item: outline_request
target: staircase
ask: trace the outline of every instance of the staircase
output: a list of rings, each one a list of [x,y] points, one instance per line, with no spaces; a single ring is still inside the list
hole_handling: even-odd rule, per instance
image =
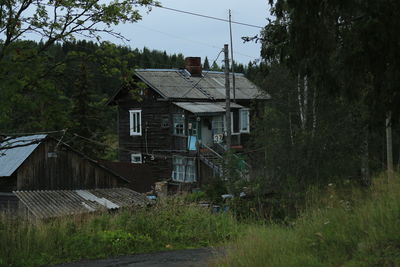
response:
[[[201,148],[202,148],[199,153],[199,157],[202,162],[212,169],[214,176],[218,176],[222,177],[223,175],[223,159],[222,155],[221,155],[206,145],[205,144],[201,144]]]
[[[214,176],[218,176],[222,177],[224,173],[223,167],[223,163],[224,159],[222,155],[226,151],[223,146],[219,145],[213,149],[202,143],[200,146],[201,148],[199,154],[200,160],[213,170]],[[238,157],[237,155],[233,154],[233,156],[237,159],[241,166],[237,170],[238,174],[246,180],[250,180],[250,165],[243,160]]]

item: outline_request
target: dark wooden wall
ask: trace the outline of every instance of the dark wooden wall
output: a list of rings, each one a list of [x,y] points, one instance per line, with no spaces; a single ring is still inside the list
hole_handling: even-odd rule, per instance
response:
[[[119,151],[119,160],[122,162],[131,162],[131,154],[137,152],[142,153],[143,162],[139,168],[148,167],[151,171],[152,175],[159,181],[171,178],[171,168],[172,164],[170,151],[174,148],[171,134],[172,126],[171,116],[169,116],[171,103],[164,101],[156,101],[160,97],[151,90],[147,90],[141,101],[133,100],[129,93],[122,95],[118,100],[118,119]],[[130,136],[130,124],[129,109],[142,109],[142,136]],[[166,117],[169,123],[168,127],[163,127],[162,124]],[[153,157],[149,155],[154,155]]]
[[[80,154],[61,144],[57,147],[57,157],[49,157],[49,152],[54,152],[57,142],[51,139],[47,139],[38,146],[35,150],[16,171],[17,181],[17,190],[48,190],[71,189],[83,189],[104,188],[124,186],[128,183],[110,172],[100,167],[93,162],[85,158]]]
[[[9,177],[0,177],[0,192],[11,192],[17,189],[17,179],[15,174]]]
[[[154,174],[152,169],[147,167],[146,164],[134,164],[126,162],[118,162],[102,161],[101,163],[121,176],[128,179],[130,183],[127,187],[131,188],[131,189],[141,193],[145,193],[150,191],[154,188],[155,184],[158,180]]]

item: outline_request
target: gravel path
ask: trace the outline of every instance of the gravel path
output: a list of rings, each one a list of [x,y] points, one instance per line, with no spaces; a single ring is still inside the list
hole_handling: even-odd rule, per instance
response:
[[[222,249],[204,248],[198,249],[181,250],[171,251],[166,251],[144,254],[139,254],[108,259],[94,260],[88,260],[76,262],[57,265],[52,267],[95,267],[123,266],[146,267],[178,267],[176,266],[192,267],[207,266],[207,262],[212,258],[223,253]]]

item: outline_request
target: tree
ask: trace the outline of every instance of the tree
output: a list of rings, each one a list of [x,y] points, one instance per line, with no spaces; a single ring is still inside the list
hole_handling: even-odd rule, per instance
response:
[[[203,64],[203,69],[206,70],[210,70],[210,66],[209,61],[207,57],[206,56]]]
[[[400,8],[400,3],[394,0],[374,1],[370,0],[362,1],[298,1],[277,0],[270,2],[275,20],[270,22],[265,28],[261,39],[263,43],[262,53],[265,59],[269,61],[278,60],[286,64],[294,76],[303,84],[306,78],[307,84],[318,89],[318,94],[325,94],[329,97],[343,97],[352,104],[361,108],[362,126],[365,132],[359,135],[364,141],[361,149],[364,153],[364,157],[368,157],[368,138],[372,131],[382,130],[385,119],[391,115],[393,119],[387,126],[398,120],[399,111],[400,95],[397,89],[400,85],[400,54],[399,49],[400,37],[396,32],[400,25],[397,12]],[[303,96],[308,94],[300,89],[302,106],[306,108]],[[368,158],[363,164],[365,169]]]
[[[141,19],[141,16],[135,7],[148,5],[154,2],[151,0],[131,0],[113,1],[102,3],[97,0],[78,1],[68,0],[63,1],[43,0],[34,1],[32,0],[3,0],[0,5],[0,33],[4,34],[4,39],[0,45],[0,62],[7,53],[12,43],[27,35],[32,33],[40,35],[44,43],[39,52],[45,51],[46,49],[57,41],[74,40],[78,35],[94,39],[100,39],[103,33],[109,34],[119,38],[124,38],[122,35],[114,31],[111,27],[120,23],[135,22]]]
[[[67,116],[64,108],[69,105],[68,101],[59,90],[58,78],[63,75],[65,62],[50,51],[58,41],[70,41],[80,36],[99,40],[102,34],[108,34],[120,38],[124,38],[110,27],[119,23],[132,22],[137,22],[141,17],[136,7],[154,4],[152,0],[138,0],[108,1],[103,3],[97,0],[79,1],[67,0],[63,1],[43,0],[5,0],[0,2],[0,32],[1,36],[0,45],[0,99],[3,100],[0,106],[0,129],[27,130],[41,130],[50,128],[57,129],[63,129],[66,125]],[[42,39],[39,45],[29,41],[20,41],[30,34],[40,35]],[[57,105],[48,105],[56,101]]]

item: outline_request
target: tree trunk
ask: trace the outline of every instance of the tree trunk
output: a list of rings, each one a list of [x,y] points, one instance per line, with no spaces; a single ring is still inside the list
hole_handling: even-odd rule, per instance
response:
[[[367,125],[364,130],[364,136],[361,149],[361,169],[362,183],[365,185],[370,185],[370,178],[369,159],[369,130],[368,125]]]
[[[392,128],[391,117],[391,113],[390,111],[387,115],[386,120],[386,142],[387,162],[387,166],[388,178],[390,181],[393,177],[393,161],[392,142]]]

